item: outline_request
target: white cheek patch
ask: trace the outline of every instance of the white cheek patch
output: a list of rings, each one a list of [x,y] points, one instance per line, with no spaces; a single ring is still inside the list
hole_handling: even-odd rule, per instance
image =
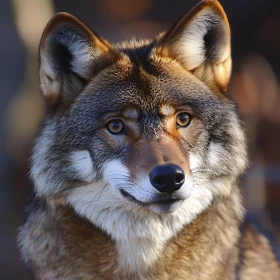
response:
[[[233,155],[228,152],[221,144],[217,143],[211,142],[208,150],[207,157],[208,165],[212,167],[213,168],[222,168],[225,166],[233,165],[231,171],[234,172],[239,172],[240,168],[242,170],[245,168],[246,164],[246,160],[244,160],[244,155],[246,155],[246,152],[243,145],[236,145],[232,144],[230,148],[234,151],[236,149],[235,153]],[[244,143],[241,140],[240,143]],[[226,182],[223,183],[226,184]]]
[[[207,159],[209,163],[212,167],[218,167],[222,158],[228,156],[228,152],[223,148],[221,144],[217,143],[211,142],[209,148],[207,156]]]
[[[120,160],[113,160],[105,163],[102,169],[103,169],[103,175],[104,181],[106,181],[111,187],[112,191],[117,192],[119,195],[119,189],[130,189],[132,185],[131,181],[131,177],[128,169],[124,166]]]
[[[69,158],[70,163],[70,167],[74,172],[77,177],[82,180],[89,183],[93,181],[95,177],[95,173],[93,169],[93,164],[90,155],[88,151],[82,150],[84,151],[74,151],[70,153]]]
[[[201,166],[202,162],[202,158],[198,155],[191,153],[189,155],[189,162],[191,171],[193,171]]]

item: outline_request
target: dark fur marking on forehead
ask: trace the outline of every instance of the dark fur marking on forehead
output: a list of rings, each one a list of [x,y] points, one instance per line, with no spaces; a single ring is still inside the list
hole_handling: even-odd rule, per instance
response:
[[[122,50],[130,59],[131,63],[135,65],[139,65],[143,63],[144,60],[147,60],[148,57],[152,48],[152,44],[147,44],[149,45],[144,45],[134,49],[126,49]]]
[[[134,67],[135,70],[140,68],[149,74],[155,76],[161,74],[161,71],[159,71],[158,67],[149,60],[151,51],[152,51],[154,47],[154,42],[150,42],[143,45],[133,48],[125,48],[121,50],[124,53],[129,57],[130,61]]]

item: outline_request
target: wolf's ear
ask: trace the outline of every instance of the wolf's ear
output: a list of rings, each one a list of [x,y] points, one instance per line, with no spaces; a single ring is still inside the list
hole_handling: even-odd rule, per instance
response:
[[[117,58],[117,54],[107,42],[99,38],[84,24],[72,15],[65,13],[59,13],[52,18],[47,25],[42,36],[40,47],[40,77],[41,87],[49,105],[58,105],[61,101],[66,102],[71,100],[80,93],[94,75],[99,71],[114,62]]]
[[[199,3],[187,14],[168,32],[159,40],[158,52],[163,56],[170,56],[178,61],[188,70],[201,80],[213,90],[220,92],[225,92],[231,75],[231,57],[230,34],[229,24],[225,12],[217,0],[204,0]]]

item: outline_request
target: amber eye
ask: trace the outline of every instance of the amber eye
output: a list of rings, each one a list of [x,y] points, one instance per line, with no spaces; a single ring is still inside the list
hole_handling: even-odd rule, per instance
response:
[[[119,134],[123,131],[124,125],[122,121],[118,119],[113,119],[115,120],[111,120],[106,126],[107,130],[112,134]]]
[[[185,127],[189,125],[191,122],[192,118],[190,114],[183,112],[179,114],[178,113],[176,120],[176,124],[181,127]]]

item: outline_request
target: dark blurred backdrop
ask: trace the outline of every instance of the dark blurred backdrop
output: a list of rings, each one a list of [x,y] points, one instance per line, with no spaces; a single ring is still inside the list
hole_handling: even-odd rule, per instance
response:
[[[24,207],[28,200],[32,185],[28,179],[30,149],[44,113],[44,103],[39,87],[37,70],[38,64],[38,45],[43,28],[54,13],[60,11],[66,11],[75,15],[104,37],[114,42],[133,37],[149,38],[166,29],[199,1],[192,0],[55,0],[0,0],[0,85],[1,89],[0,100],[0,112],[1,116],[0,135],[0,279],[30,279],[20,260],[15,240],[18,226],[24,221]],[[280,92],[279,88],[280,68],[280,0],[220,0],[228,15],[232,30],[233,72],[229,93],[237,101],[248,137],[251,164],[246,176],[242,179],[242,189],[244,193],[249,219],[257,225],[271,237],[271,241],[277,251],[280,238],[280,113]]]

